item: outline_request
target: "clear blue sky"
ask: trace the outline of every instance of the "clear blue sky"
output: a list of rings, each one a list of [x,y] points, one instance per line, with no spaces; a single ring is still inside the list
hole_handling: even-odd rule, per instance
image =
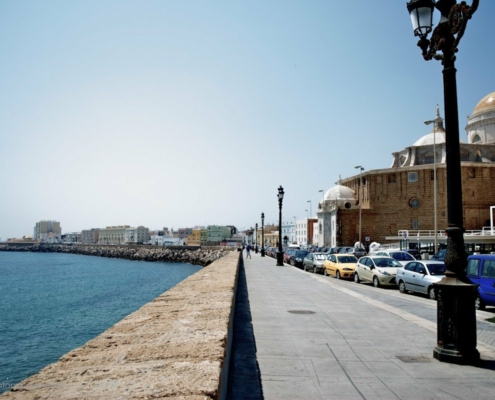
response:
[[[267,223],[278,221],[277,187],[285,187],[284,220],[304,217],[311,201],[314,215],[322,190],[330,189],[340,177],[356,175],[356,164],[369,170],[390,167],[393,153],[410,145],[431,130],[422,121],[434,118],[437,102],[443,115],[442,63],[423,60],[412,31],[405,0],[293,1],[289,0],[253,1],[143,1],[0,1],[0,239],[31,234],[36,221],[44,219],[60,220],[64,232],[121,224],[144,225],[152,229],[213,224],[232,224],[242,228],[254,226],[264,211]],[[493,24],[495,17],[495,1],[483,0],[470,23],[458,49],[457,70],[461,138],[465,140],[465,118],[485,95],[495,91]]]

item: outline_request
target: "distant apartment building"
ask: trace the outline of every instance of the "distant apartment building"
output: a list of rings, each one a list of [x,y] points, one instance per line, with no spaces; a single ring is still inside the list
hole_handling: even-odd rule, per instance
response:
[[[124,240],[125,243],[132,244],[141,244],[145,243],[149,241],[149,229],[143,226],[139,226],[135,228],[131,227],[125,229]]]
[[[60,222],[56,221],[48,220],[43,220],[35,224],[34,231],[33,240],[42,240],[46,238],[50,233],[61,236],[61,231]]]
[[[151,239],[151,244],[157,246],[180,246],[184,245],[184,239],[171,237],[172,236],[164,236],[152,235],[150,241]]]
[[[193,228],[179,228],[178,231],[178,237],[182,239],[183,239],[192,234],[192,232]]]
[[[71,232],[69,233],[68,233],[61,235],[61,241],[64,243],[81,243],[82,239],[82,233],[78,232]]]
[[[89,244],[94,244],[98,243],[99,239],[99,229],[97,228],[91,228],[93,229],[86,230],[82,230],[82,243]]]
[[[187,237],[187,242],[189,246],[200,246],[201,244],[201,230],[197,229],[192,229],[192,233],[188,236]]]
[[[131,227],[128,225],[124,225],[120,226],[108,226],[105,228],[101,228],[99,232],[99,239],[98,244],[123,244],[125,241],[125,233],[126,229]]]
[[[220,243],[225,239],[230,239],[232,235],[231,227],[225,226],[209,225],[207,228],[207,245],[215,245]]]

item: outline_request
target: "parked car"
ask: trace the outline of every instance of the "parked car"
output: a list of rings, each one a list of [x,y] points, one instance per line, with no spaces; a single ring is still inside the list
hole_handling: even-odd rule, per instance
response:
[[[297,251],[292,254],[291,254],[289,262],[290,264],[291,265],[302,268],[303,266],[303,260],[310,252],[306,250],[297,250]]]
[[[430,258],[430,260],[443,261],[444,261],[445,257],[446,249],[441,249],[443,250],[440,250]]]
[[[365,250],[359,248],[354,247],[350,248],[347,248],[347,253],[350,254],[354,255],[355,257],[359,259],[361,257],[366,255],[367,254]]]
[[[284,263],[290,264],[290,257],[294,252],[298,250],[299,249],[292,248],[290,248],[286,250],[283,256]]]
[[[358,260],[354,275],[354,280],[357,284],[362,281],[368,282],[372,282],[375,287],[386,286],[392,286],[396,285],[396,279],[397,269],[403,267],[400,263],[392,257],[378,256],[365,256]]]
[[[343,247],[339,247],[338,249],[338,253],[346,253],[351,249],[353,249],[353,247],[347,246]]]
[[[408,250],[403,250],[405,251],[411,255],[417,260],[421,260],[421,254],[419,250],[415,249],[406,249]]]
[[[323,253],[318,253],[311,253],[307,254],[305,258],[303,260],[303,269],[306,271],[310,270],[314,272],[315,273],[322,273],[324,272],[324,268],[323,264],[326,259],[326,255]]]
[[[324,264],[325,269],[324,274],[330,276],[338,278],[336,279],[347,278],[352,278],[354,274],[355,269],[358,259],[354,255],[340,254],[330,254],[325,261]]]
[[[487,306],[495,306],[495,255],[469,255],[466,270],[467,278],[473,283],[479,285],[478,290],[478,294],[475,303],[476,309],[483,310]]]
[[[411,261],[414,261],[415,259],[412,255],[405,251],[380,251],[376,253],[373,255],[378,256],[387,257],[391,257],[398,261],[401,265],[404,265]]]
[[[407,263],[404,267],[397,270],[397,275],[396,279],[401,293],[406,293],[409,291],[417,292],[427,294],[429,298],[434,300],[436,298],[433,284],[439,281],[444,277],[446,269],[445,264],[440,261],[428,260],[422,261],[418,260]]]

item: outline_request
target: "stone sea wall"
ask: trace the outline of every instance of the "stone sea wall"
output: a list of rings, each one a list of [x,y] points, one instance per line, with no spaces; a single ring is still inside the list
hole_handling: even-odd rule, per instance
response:
[[[77,399],[152,399],[161,398],[198,400],[203,399],[223,399],[226,395],[231,334],[239,260],[239,252],[233,251],[192,275],[84,345],[62,356],[59,361],[46,367],[1,395],[1,399],[52,399],[56,398]]]
[[[203,266],[207,266],[232,251],[232,249],[226,248],[196,248],[178,247],[172,248],[153,246],[120,246],[98,245],[70,245],[43,244],[39,245],[25,246],[17,245],[0,245],[0,251],[47,252],[56,252],[63,253],[87,255],[103,257],[145,261],[180,262]]]

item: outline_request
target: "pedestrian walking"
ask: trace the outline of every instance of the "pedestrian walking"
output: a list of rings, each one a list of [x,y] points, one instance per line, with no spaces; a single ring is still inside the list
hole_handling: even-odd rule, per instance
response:
[[[251,246],[248,244],[246,247],[246,259],[249,258],[251,259],[251,253],[250,255]]]

